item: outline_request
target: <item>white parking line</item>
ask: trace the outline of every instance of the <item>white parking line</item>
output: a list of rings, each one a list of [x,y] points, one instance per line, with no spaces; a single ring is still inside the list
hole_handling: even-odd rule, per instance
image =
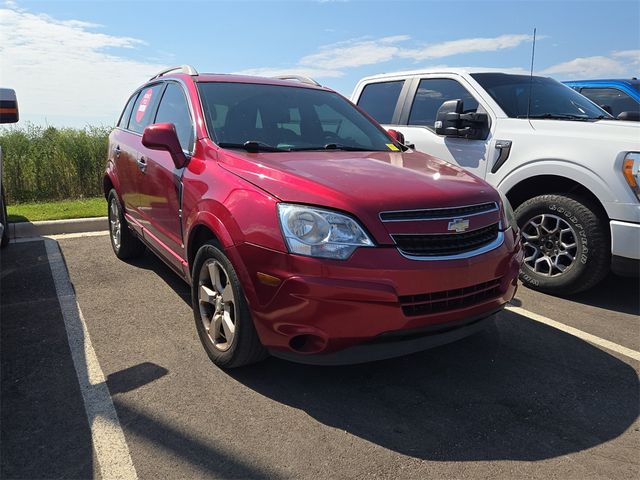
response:
[[[640,362],[640,352],[628,348],[604,339],[580,330],[519,307],[511,306],[507,306],[506,309],[515,313],[560,330],[570,334],[588,342],[636,360]]]
[[[102,479],[120,479],[133,480],[137,479],[137,474],[104,377],[90,339],[86,324],[79,306],[58,244],[53,240],[45,239],[45,245],[53,278],[63,317],[72,357],[77,375],[88,421],[91,431],[93,446],[99,464]]]
[[[109,234],[108,229],[103,231],[86,232],[78,233],[63,234],[40,236],[28,237],[24,237],[16,239],[12,239],[10,243],[21,243],[37,241],[41,241],[48,238],[56,240],[77,238],[86,237],[90,237],[105,236]]]

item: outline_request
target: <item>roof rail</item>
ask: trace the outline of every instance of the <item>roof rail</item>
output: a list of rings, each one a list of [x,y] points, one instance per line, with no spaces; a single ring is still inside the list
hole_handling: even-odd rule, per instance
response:
[[[168,73],[180,70],[179,74],[180,73],[184,73],[192,76],[199,75],[196,69],[190,65],[185,64],[178,66],[169,68],[161,71],[154,76],[148,80],[153,80],[162,76]]]
[[[271,78],[273,78],[283,80],[295,80],[300,82],[317,86],[322,86],[318,82],[313,79],[309,77],[297,75],[283,75],[281,76],[276,76]]]

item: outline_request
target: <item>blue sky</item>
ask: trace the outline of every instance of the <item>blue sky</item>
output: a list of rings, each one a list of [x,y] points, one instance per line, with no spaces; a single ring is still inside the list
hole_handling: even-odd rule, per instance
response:
[[[162,67],[189,62],[202,72],[239,72],[255,74],[297,73],[310,75],[348,97],[359,78],[371,74],[433,66],[477,66],[528,71],[530,59],[532,30],[537,27],[535,72],[560,79],[638,76],[640,68],[640,1],[628,1],[408,1],[320,0],[260,1],[25,1],[0,2],[0,85],[17,89],[23,121],[60,126],[112,125],[129,93]]]

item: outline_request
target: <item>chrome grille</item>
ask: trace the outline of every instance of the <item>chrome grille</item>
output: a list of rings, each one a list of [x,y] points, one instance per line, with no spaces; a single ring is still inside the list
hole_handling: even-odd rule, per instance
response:
[[[466,206],[446,208],[393,211],[382,212],[378,215],[383,222],[405,221],[416,221],[470,216],[487,213],[498,210],[498,206],[494,201],[488,203]]]
[[[411,256],[430,257],[444,256],[461,254],[479,249],[491,243],[497,239],[499,232],[499,224],[495,223],[486,227],[471,231],[462,233],[438,234],[395,234],[391,235],[399,250],[403,253]]]

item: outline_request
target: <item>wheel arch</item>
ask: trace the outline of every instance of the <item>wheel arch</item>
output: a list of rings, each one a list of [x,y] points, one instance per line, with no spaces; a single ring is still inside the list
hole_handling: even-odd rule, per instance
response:
[[[603,204],[599,199],[592,191],[576,180],[559,175],[537,175],[537,176],[526,178],[515,184],[506,191],[506,195],[515,210],[520,205],[525,201],[538,195],[553,194],[569,194],[572,196],[578,196],[585,199],[597,209],[597,213],[607,220],[608,216]]]

